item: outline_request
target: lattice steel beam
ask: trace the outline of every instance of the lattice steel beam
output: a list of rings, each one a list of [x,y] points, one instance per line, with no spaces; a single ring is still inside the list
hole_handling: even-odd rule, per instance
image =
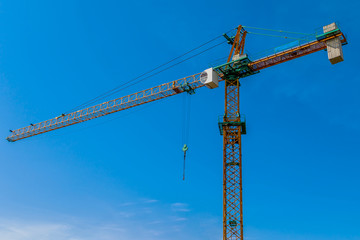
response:
[[[340,33],[333,36],[328,37],[321,40],[317,40],[301,45],[297,47],[293,48],[259,59],[252,62],[248,65],[252,70],[257,71],[269,67],[298,58],[318,51],[326,49],[326,44],[325,42],[334,38],[340,37],[342,43],[347,43],[347,41],[344,34],[340,32]]]
[[[13,142],[26,138],[47,132],[86,121],[113,113],[134,107],[140,105],[154,101],[181,93],[185,91],[183,87],[184,85],[191,86],[192,89],[196,89],[204,86],[200,81],[200,73],[177,80],[135,93],[100,104],[83,109],[45,121],[15,130],[11,134],[7,139],[8,141]]]
[[[224,123],[226,123],[223,127],[223,240],[243,240],[243,216],[242,193],[242,181],[241,158],[241,126],[235,123],[240,122],[239,95],[239,80],[225,80],[225,108]]]

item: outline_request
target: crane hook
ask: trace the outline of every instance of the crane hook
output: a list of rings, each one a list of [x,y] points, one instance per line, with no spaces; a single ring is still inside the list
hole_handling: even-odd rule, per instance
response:
[[[183,171],[183,180],[185,180],[185,165],[186,153],[188,149],[187,143],[186,145],[185,143],[182,149],[183,153],[184,151],[184,156]]]

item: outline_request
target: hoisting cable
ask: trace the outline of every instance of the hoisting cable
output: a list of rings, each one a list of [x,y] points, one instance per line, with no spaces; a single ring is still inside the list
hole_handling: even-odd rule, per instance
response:
[[[99,96],[93,99],[66,112],[67,113],[77,110],[77,109],[85,107],[99,100],[103,99],[116,93],[127,88],[145,80],[160,73],[173,67],[186,61],[203,53],[226,42],[227,41],[224,41],[220,43],[206,49],[194,55],[189,57],[166,68],[152,74],[145,77],[144,78],[132,83],[131,82],[139,78],[136,78],[121,85],[117,87],[110,91],[106,94],[99,95]],[[124,86],[128,84],[130,85],[126,86]],[[123,86],[125,87],[121,88],[119,88]]]
[[[259,33],[251,32],[247,32],[248,34],[263,35],[263,36],[276,37],[287,39],[303,40],[307,40],[303,38],[297,38],[293,37],[283,36],[268,34]]]
[[[189,57],[166,68],[152,74],[144,78],[130,84],[129,85],[122,88],[113,92],[98,99],[99,100],[103,99],[104,98],[112,95],[120,91],[128,88],[134,85],[147,79],[173,67],[186,61],[203,53],[220,45],[226,43],[226,41],[224,41],[220,43],[206,49],[205,50],[194,55]],[[91,104],[89,103],[90,104],[85,104],[87,105]]]
[[[261,35],[265,36],[282,38],[286,39],[303,40],[308,40],[309,37],[314,36],[314,34],[302,33],[298,32],[286,31],[282,30],[270,29],[255,27],[244,26],[244,28],[248,29],[252,29],[265,31],[276,32],[283,34],[289,34],[298,35],[302,35],[302,37],[291,37],[284,35],[275,35],[271,34],[254,32],[248,31],[249,34]]]
[[[191,109],[190,110],[191,104],[191,94],[184,94],[183,101],[183,124],[182,141],[184,144],[182,151],[184,152],[183,167],[183,180],[185,180],[185,170],[186,154],[188,150],[188,146],[187,144],[189,140],[190,121],[190,117]]]
[[[149,76],[145,76],[148,74],[154,72],[154,71],[163,67],[174,61],[179,59],[191,53],[212,42],[222,37],[224,35],[220,35],[202,44],[197,47],[192,49],[185,53],[179,56],[174,58],[167,62],[158,66],[153,69],[146,72],[120,85],[106,92],[75,107],[64,113],[69,113],[71,112],[87,106],[95,102],[104,98],[112,95],[120,91],[151,77],[160,73],[183,62],[188,60],[205,52],[213,48],[222,44],[223,42],[206,49],[203,51],[185,59],[168,67]],[[124,87],[126,85],[142,77],[143,77],[145,77],[144,78],[126,87]],[[226,33],[233,31],[234,30],[231,30]]]
[[[271,29],[261,28],[256,27],[242,26],[245,28],[250,29],[248,28],[253,29],[268,31],[271,31],[284,33],[295,34],[304,35],[311,36],[309,35],[313,35],[315,34],[311,34],[305,33],[295,32],[280,30]]]

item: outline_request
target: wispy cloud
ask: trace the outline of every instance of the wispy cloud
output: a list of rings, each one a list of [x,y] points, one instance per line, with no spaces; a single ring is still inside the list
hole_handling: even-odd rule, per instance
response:
[[[131,211],[118,211],[114,213],[115,216],[123,218],[130,218],[135,216],[136,214],[135,212]]]
[[[99,229],[106,230],[121,232],[126,232],[126,230],[124,228],[120,227],[117,225],[113,224],[109,224],[109,225],[100,226]]]
[[[147,223],[150,224],[159,224],[163,223],[163,221],[157,220]]]
[[[178,217],[173,220],[178,222],[179,221],[186,221],[187,219],[188,218]]]
[[[53,223],[28,223],[16,221],[0,221],[0,239],[13,240],[22,240],[43,239],[45,240],[50,239],[56,240],[69,239],[70,235],[68,231],[71,231],[71,227],[65,224]],[[74,240],[80,238],[70,238]]]
[[[154,199],[144,199],[144,201],[142,202],[147,203],[153,203],[160,202],[158,200]]]
[[[142,210],[142,213],[150,214],[153,213],[153,209],[151,208],[145,207],[147,208],[142,208],[141,212]]]
[[[125,240],[155,239],[163,234],[163,232],[159,230],[148,228],[150,229],[132,228],[124,225],[122,226],[115,224],[91,225],[75,223],[68,224],[47,222],[40,222],[20,221],[12,220],[14,221],[0,220],[0,239],[9,240],[87,240],[115,240],[120,239]]]
[[[119,204],[120,207],[124,207],[131,206],[137,204],[134,202],[127,202]]]
[[[188,208],[188,204],[184,203],[175,203],[171,204],[171,207],[172,211],[177,212],[188,212],[191,210]]]
[[[105,213],[107,217],[95,220],[87,217],[57,215],[56,213],[51,215],[51,221],[47,218],[38,218],[10,219],[0,218],[0,240],[94,240],[140,240],[144,239],[151,240],[168,240],[166,239],[179,240],[186,239],[190,240],[202,238],[204,235],[203,231],[199,231],[198,227],[194,227],[199,221],[197,216],[191,216],[188,204],[179,202],[168,204],[163,204],[160,206],[146,203],[142,200],[137,200],[135,205],[131,204],[126,204],[118,209],[108,208]],[[211,223],[208,229],[213,229],[216,224]]]

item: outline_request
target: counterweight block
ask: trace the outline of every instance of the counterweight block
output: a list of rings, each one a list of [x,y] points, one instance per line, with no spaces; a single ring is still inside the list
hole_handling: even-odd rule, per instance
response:
[[[340,62],[344,61],[342,46],[342,44],[340,38],[341,37],[337,37],[326,41],[326,42],[328,57],[328,58],[332,64],[336,64]],[[338,29],[338,27],[335,22],[331,24],[323,27],[324,34],[331,32]]]

